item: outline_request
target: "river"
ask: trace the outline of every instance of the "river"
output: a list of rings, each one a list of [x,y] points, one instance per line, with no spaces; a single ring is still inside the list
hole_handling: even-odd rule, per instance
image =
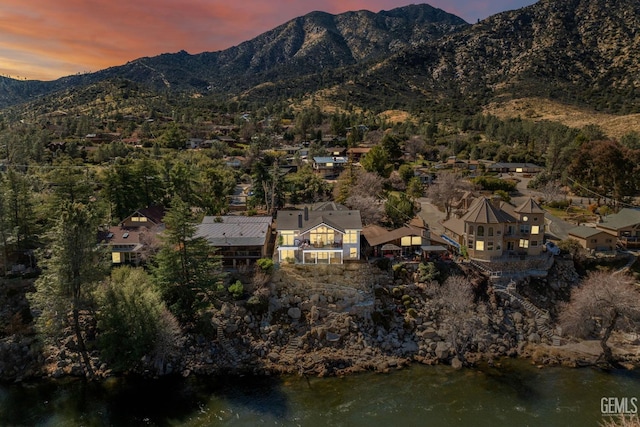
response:
[[[595,426],[604,419],[601,410],[601,398],[640,398],[640,372],[620,371],[605,371],[588,368],[576,369],[549,367],[538,369],[526,361],[505,360],[499,368],[486,367],[456,371],[446,366],[416,366],[389,374],[363,374],[340,378],[311,378],[291,377],[271,378],[235,377],[210,379],[194,378],[166,378],[158,380],[126,379],[109,379],[97,385],[75,380],[55,381],[0,386],[0,425],[51,426],[219,426],[474,426]]]

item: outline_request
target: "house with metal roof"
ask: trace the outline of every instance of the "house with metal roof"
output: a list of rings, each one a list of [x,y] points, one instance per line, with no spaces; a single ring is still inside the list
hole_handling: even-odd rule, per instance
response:
[[[313,209],[306,208],[299,210],[278,210],[276,219],[278,262],[309,264],[341,264],[348,260],[360,260],[360,245],[362,226],[360,212],[356,210],[350,210],[340,205],[333,203],[326,203]]]
[[[333,179],[337,178],[344,168],[348,162],[348,158],[343,156],[329,156],[325,157],[313,157],[312,167],[315,173],[321,176],[326,179]]]
[[[597,224],[597,228],[610,234],[616,237],[619,243],[626,247],[640,247],[640,209],[624,208],[617,213],[603,217],[602,222]]]
[[[253,265],[258,259],[272,256],[273,243],[272,234],[272,225],[273,221],[271,216],[205,216],[201,224],[197,225],[194,237],[207,239],[208,244],[218,249],[217,254],[222,256],[223,267],[231,268]]]
[[[543,249],[544,231],[544,211],[533,199],[529,198],[519,206],[515,207],[501,201],[480,197],[473,202],[467,212],[461,218],[451,218],[443,223],[445,233],[442,237],[454,247],[464,248],[470,259],[481,261],[497,261],[505,257],[523,257],[540,255]]]

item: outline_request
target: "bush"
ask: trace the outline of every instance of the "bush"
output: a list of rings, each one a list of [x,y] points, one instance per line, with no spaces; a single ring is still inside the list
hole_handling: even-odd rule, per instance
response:
[[[508,192],[514,191],[516,188],[516,182],[509,180],[509,181],[494,177],[485,176],[481,176],[476,178],[472,179],[472,182],[482,187],[483,190],[492,191],[492,192],[496,191],[501,190]]]
[[[241,281],[237,280],[234,284],[230,285],[227,290],[232,294],[233,298],[237,300],[238,299],[242,298],[242,297],[244,293],[244,287]]]
[[[564,200],[552,201],[548,203],[548,206],[552,208],[559,209],[564,209],[568,208],[570,204],[568,200]]]
[[[274,269],[274,264],[275,266],[273,259],[269,258],[261,258],[257,260],[256,265],[264,272],[270,274],[272,273]]]

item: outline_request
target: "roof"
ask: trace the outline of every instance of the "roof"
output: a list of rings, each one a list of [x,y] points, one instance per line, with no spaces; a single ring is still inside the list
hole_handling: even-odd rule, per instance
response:
[[[331,210],[325,205],[326,209],[318,210],[279,210],[277,213],[277,230],[291,230],[306,231],[323,223],[337,230],[344,232],[344,230],[362,230],[362,224],[360,211],[356,210]]]
[[[219,247],[228,246],[261,246],[265,244],[272,221],[271,216],[221,216],[217,217],[211,216],[206,216],[201,224],[197,225],[194,237],[201,237],[206,239],[210,245]]]
[[[348,162],[348,158],[341,156],[330,156],[332,157],[326,156],[328,157],[313,157],[313,161],[316,163],[320,164],[333,163],[343,164]]]
[[[112,226],[106,231],[102,231],[98,233],[98,241],[101,243],[113,246],[119,246],[119,251],[134,251],[140,249],[143,245],[140,238],[150,231],[144,227],[137,227],[133,228],[117,226]]]
[[[607,234],[605,231],[599,230],[593,227],[585,226],[579,226],[571,229],[567,232],[569,236],[574,236],[585,239],[595,236],[599,234]]]
[[[624,208],[617,213],[604,217],[602,223],[598,224],[598,228],[605,228],[613,230],[616,230],[640,224],[640,210],[628,208]]]
[[[399,239],[406,236],[422,236],[423,229],[406,225],[397,229],[391,230],[387,230],[376,225],[372,225],[365,227],[361,232],[371,246],[376,246]]]
[[[544,214],[545,211],[541,208],[539,204],[532,199],[534,198],[529,198],[514,210],[515,212],[523,214]]]
[[[125,221],[136,215],[146,217],[150,221],[155,224],[161,224],[163,220],[165,212],[165,207],[158,205],[154,205],[156,206],[152,206],[136,210],[133,214],[126,218]]]
[[[517,163],[501,162],[497,162],[490,165],[489,168],[523,168],[538,169],[542,169],[542,167],[532,163]]]
[[[444,228],[453,232],[457,235],[460,236],[464,234],[464,222],[463,220],[459,218],[453,217],[448,220],[444,221],[442,224]]]
[[[484,197],[482,197],[475,200],[470,207],[469,210],[461,219],[465,222],[481,224],[498,224],[503,223],[516,222],[516,220],[510,215],[490,202],[490,200]]]

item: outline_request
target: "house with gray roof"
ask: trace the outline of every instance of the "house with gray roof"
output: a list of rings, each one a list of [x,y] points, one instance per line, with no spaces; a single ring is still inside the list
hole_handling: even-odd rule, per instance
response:
[[[315,173],[319,175],[325,179],[333,179],[337,178],[344,168],[348,162],[348,158],[344,156],[328,156],[324,157],[313,157],[312,167]]]
[[[465,250],[471,259],[479,261],[497,261],[504,257],[523,257],[540,255],[543,249],[544,231],[544,211],[533,199],[529,198],[519,206],[515,207],[503,202],[480,197],[473,202],[467,212],[461,218],[452,218],[444,222],[445,233],[442,237],[454,247]]]
[[[618,213],[606,216],[605,216],[601,222],[597,224],[597,228],[610,234],[611,235],[616,237],[619,243],[626,247],[640,247],[640,209],[622,208]]]
[[[217,253],[222,256],[223,265],[228,268],[237,268],[241,266],[248,266],[254,264],[258,259],[272,256],[273,241],[272,237],[272,217],[268,216],[205,216],[201,224],[197,225],[194,237],[202,237],[212,246],[219,249]]]
[[[360,243],[362,227],[360,211],[347,209],[343,206],[333,203],[326,203],[318,206],[313,209],[306,208],[299,210],[278,210],[276,219],[278,262],[308,264],[341,264],[349,260],[360,260]]]
[[[616,237],[604,231],[597,228],[582,225],[568,230],[568,238],[578,241],[583,248],[595,251],[611,251],[615,249],[616,243]]]

